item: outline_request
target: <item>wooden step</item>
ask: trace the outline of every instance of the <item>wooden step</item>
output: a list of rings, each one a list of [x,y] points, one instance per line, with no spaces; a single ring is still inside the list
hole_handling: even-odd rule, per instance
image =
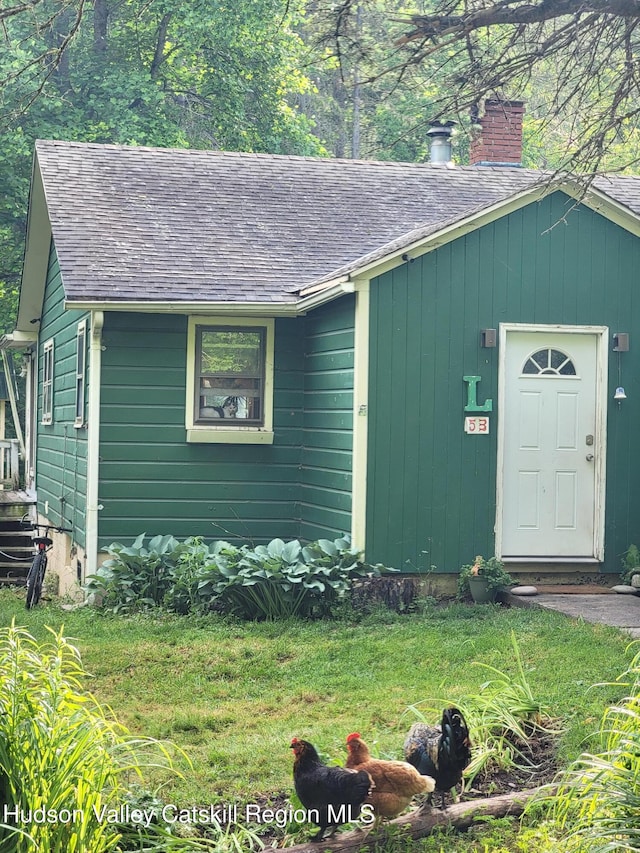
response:
[[[14,515],[5,514],[6,506],[4,508],[0,498],[0,583],[7,584],[23,585],[34,556],[33,541],[34,530],[27,523],[22,523],[22,515]]]

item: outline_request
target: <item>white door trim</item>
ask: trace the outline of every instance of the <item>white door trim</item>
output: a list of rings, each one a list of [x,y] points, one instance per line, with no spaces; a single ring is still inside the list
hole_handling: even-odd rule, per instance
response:
[[[577,558],[571,562],[602,562],[604,557],[605,501],[606,469],[607,377],[609,329],[604,326],[583,326],[501,323],[499,329],[498,378],[498,419],[497,442],[495,554],[500,558],[502,554],[503,533],[502,523],[504,500],[503,488],[505,464],[504,454],[505,438],[504,432],[506,418],[502,416],[504,411],[506,388],[505,366],[508,333],[513,332],[554,333],[591,335],[596,337],[596,433],[594,447],[595,481],[594,530],[593,555],[589,558]],[[553,558],[540,558],[537,562],[554,562]],[[565,557],[561,562],[568,562]]]
[[[353,416],[351,536],[353,547],[366,550],[367,478],[368,438],[369,350],[370,294],[370,281],[366,279],[358,279],[355,284],[356,301],[355,308],[354,341],[354,371]]]

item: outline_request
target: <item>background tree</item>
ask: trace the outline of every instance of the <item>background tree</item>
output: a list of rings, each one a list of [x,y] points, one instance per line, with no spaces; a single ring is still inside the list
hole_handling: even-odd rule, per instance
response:
[[[371,82],[389,76],[404,87],[417,88],[438,81],[432,104],[434,117],[451,118],[457,113],[463,125],[468,122],[468,108],[479,106],[487,95],[527,101],[530,140],[535,148],[542,133],[551,137],[550,165],[593,172],[606,168],[629,167],[638,161],[637,139],[640,109],[640,2],[633,0],[424,0],[421,11],[406,8],[398,14],[389,13],[384,66],[379,64],[370,44],[353,36],[357,8],[361,3],[376,6],[378,0],[343,0],[324,9],[332,24],[326,33],[332,37],[340,63],[354,63],[353,54],[358,54],[360,66],[367,62]]]
[[[336,5],[320,0],[310,0],[300,33],[307,47],[303,68],[314,84],[314,88],[306,93],[300,102],[302,110],[313,119],[316,132],[334,156],[374,159],[419,161],[428,157],[428,140],[426,133],[434,110],[433,101],[438,89],[438,81],[426,77],[398,80],[389,72],[394,60],[393,52],[389,50],[389,19],[404,12],[404,0],[362,0],[353,6],[352,13],[341,19],[340,51],[336,51],[335,32]]]
[[[0,0],[0,116],[4,130],[0,130],[0,332],[12,328],[22,257],[29,184],[34,140],[44,138],[105,143],[221,149],[321,155],[325,150],[295,100],[312,87],[308,77],[298,69],[305,46],[297,30],[302,10],[281,0],[255,0],[231,3],[218,0],[33,0],[5,7]]]

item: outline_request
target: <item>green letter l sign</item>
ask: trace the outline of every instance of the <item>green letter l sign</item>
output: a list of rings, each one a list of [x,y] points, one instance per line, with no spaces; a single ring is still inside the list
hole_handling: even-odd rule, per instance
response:
[[[492,412],[492,399],[487,399],[484,404],[480,405],[477,402],[477,385],[482,378],[479,376],[463,376],[463,381],[468,383],[467,392],[467,403],[464,409],[465,412]]]

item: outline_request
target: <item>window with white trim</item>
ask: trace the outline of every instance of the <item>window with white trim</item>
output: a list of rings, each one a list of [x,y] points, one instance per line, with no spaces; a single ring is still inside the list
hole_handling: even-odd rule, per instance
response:
[[[85,426],[85,395],[86,373],[86,320],[82,320],[77,326],[76,347],[76,368],[75,391],[75,415],[74,426],[80,428]]]
[[[44,343],[43,350],[43,372],[42,395],[42,424],[51,424],[53,421],[53,392],[54,370],[54,341],[51,339]]]
[[[273,437],[272,426],[273,400],[273,339],[274,321],[239,318],[219,319],[191,317],[189,321],[186,428],[188,441],[271,443]]]

